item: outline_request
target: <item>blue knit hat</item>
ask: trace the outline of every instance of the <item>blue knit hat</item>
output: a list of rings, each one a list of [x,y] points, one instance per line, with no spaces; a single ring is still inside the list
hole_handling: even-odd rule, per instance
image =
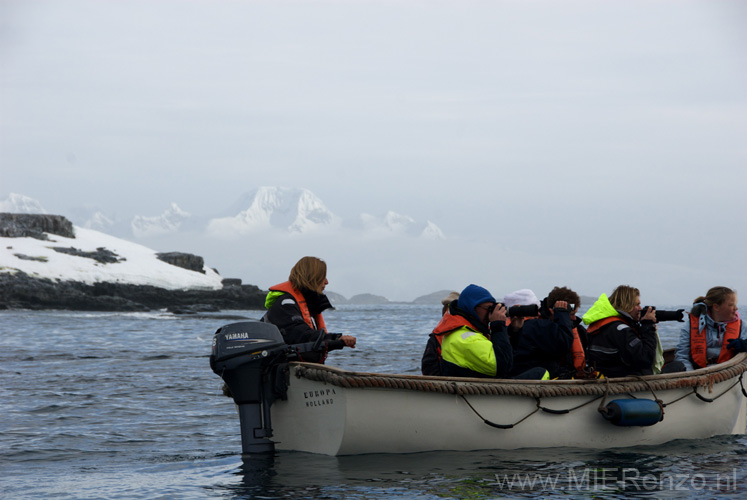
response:
[[[493,303],[497,302],[487,289],[470,283],[460,294],[457,304],[458,308],[476,317],[480,317],[475,312],[475,308],[480,304],[488,302]]]

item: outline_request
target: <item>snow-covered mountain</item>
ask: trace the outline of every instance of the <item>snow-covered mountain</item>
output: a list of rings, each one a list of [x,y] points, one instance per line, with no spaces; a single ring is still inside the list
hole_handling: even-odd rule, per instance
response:
[[[47,212],[42,206],[40,202],[34,199],[24,195],[11,192],[6,200],[0,200],[0,212],[14,213],[39,214],[46,214]]]
[[[127,237],[132,236],[128,227],[113,216],[104,212],[101,208],[84,205],[72,208],[70,213],[60,214],[65,216],[70,220],[81,227],[111,234],[116,234],[123,237]],[[47,214],[49,213],[38,200],[21,194],[14,193],[10,193],[7,199],[0,201],[0,212],[11,213],[34,214]]]
[[[209,234],[215,236],[238,236],[265,230],[277,229],[293,233],[309,233],[321,230],[337,229],[340,225],[340,219],[329,211],[321,200],[309,190],[305,189],[277,187],[261,187],[246,194],[239,199],[228,212],[227,216],[210,220],[206,229]]]
[[[154,217],[140,216],[135,216],[131,223],[132,231],[135,237],[140,238],[177,232],[184,221],[190,218],[190,214],[180,209],[176,203],[172,203],[170,207],[162,214]]]
[[[411,217],[399,214],[390,210],[382,217],[378,217],[368,214],[361,214],[360,219],[362,229],[367,235],[376,236],[398,236],[420,237],[426,239],[445,239],[443,232],[433,223],[429,221],[425,223],[418,223]]]
[[[444,239],[446,238],[444,234],[440,228],[434,223],[430,221],[427,221],[426,226],[421,233],[421,237],[428,239],[434,240],[439,239]]]
[[[99,231],[106,232],[115,226],[115,221],[101,211],[98,211],[93,213],[90,217],[88,217],[85,223],[85,228]]]
[[[344,233],[348,236],[379,238],[414,238],[430,240],[446,238],[441,229],[431,221],[419,222],[409,216],[390,211],[381,216],[364,213],[357,216],[344,218],[332,213],[316,195],[307,189],[282,187],[260,187],[245,194],[217,217],[189,214],[173,202],[160,215],[137,215],[128,220],[108,213],[100,208],[85,208],[77,207],[65,214],[72,222],[80,227],[108,233],[123,238],[131,238],[143,240],[188,232],[218,238],[232,239],[252,234],[271,232],[292,235],[331,234]],[[16,213],[48,213],[37,200],[18,194],[12,194],[5,200],[0,202],[0,211]]]

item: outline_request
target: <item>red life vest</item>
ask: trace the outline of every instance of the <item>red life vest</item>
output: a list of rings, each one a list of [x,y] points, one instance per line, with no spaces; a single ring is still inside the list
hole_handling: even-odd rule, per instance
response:
[[[301,292],[293,287],[289,281],[287,281],[271,287],[270,287],[269,291],[278,291],[288,293],[292,296],[298,305],[305,323],[311,328],[326,331],[326,325],[321,313],[312,316],[307,304],[306,300]]]
[[[700,368],[706,367],[708,363],[707,355],[706,334],[705,328],[699,331],[699,317],[689,313],[690,319],[690,341],[691,357],[695,365]],[[723,341],[718,358],[716,363],[721,363],[730,359],[734,356],[734,352],[728,349],[728,342],[733,339],[739,338],[741,327],[741,320],[726,323]]]

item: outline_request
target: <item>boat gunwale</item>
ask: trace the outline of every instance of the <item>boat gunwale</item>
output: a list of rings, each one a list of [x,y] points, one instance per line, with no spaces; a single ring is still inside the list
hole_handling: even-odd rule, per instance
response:
[[[747,369],[747,353],[740,353],[726,362],[692,371],[653,375],[612,378],[569,380],[526,380],[447,377],[350,371],[338,367],[302,362],[290,362],[296,377],[322,382],[345,388],[372,388],[406,390],[456,394],[516,395],[535,397],[544,397],[584,395],[618,394],[692,388],[694,392],[700,387],[706,387],[710,394],[714,385],[738,377],[744,393],[742,375]]]

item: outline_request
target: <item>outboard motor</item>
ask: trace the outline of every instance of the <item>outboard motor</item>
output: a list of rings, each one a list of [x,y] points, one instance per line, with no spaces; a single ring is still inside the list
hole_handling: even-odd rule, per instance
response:
[[[340,340],[341,334],[321,332],[315,342],[287,345],[276,325],[255,320],[250,320],[226,325],[218,329],[214,335],[210,360],[211,369],[223,379],[238,408],[240,420],[242,441],[242,454],[273,452],[272,430],[270,408],[275,399],[285,399],[288,383],[287,361],[300,360],[303,353],[323,353],[344,347],[344,342]]]
[[[218,329],[214,335],[210,363],[212,370],[224,380],[238,408],[241,428],[242,452],[246,454],[273,452],[272,429],[270,415],[270,406],[277,396],[274,389],[278,376],[284,376],[285,363],[289,354],[295,350],[285,343],[277,326],[255,320],[229,324]]]

